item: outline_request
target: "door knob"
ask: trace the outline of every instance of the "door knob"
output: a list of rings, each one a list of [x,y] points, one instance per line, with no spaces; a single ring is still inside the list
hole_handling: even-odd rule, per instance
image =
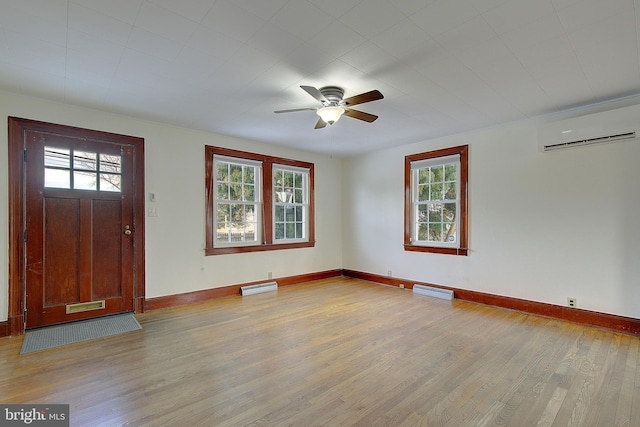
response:
[[[128,236],[131,235],[132,232],[129,225],[126,225],[125,228],[124,234]]]

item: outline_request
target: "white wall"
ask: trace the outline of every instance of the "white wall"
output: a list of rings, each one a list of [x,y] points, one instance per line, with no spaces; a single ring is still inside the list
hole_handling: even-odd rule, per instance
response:
[[[537,122],[533,120],[377,152],[344,161],[344,268],[384,275],[391,269],[394,277],[565,306],[567,297],[575,297],[579,308],[640,318],[640,149],[639,140],[618,142],[607,145],[544,153],[537,149]],[[467,257],[403,251],[403,172],[405,155],[469,143],[469,203],[470,253]]]
[[[121,116],[0,92],[0,117],[5,117],[5,125],[0,127],[0,321],[6,320],[8,291],[8,236],[7,115],[144,137],[146,154],[146,191],[156,193],[156,204],[161,216],[146,218],[147,297],[156,297],[266,279],[269,271],[276,277],[343,268],[385,275],[389,269],[397,277],[565,306],[567,297],[576,297],[580,308],[640,318],[640,190],[640,141],[631,141],[552,153],[538,152],[535,120],[377,152],[345,160],[206,133],[177,128]],[[202,248],[204,244],[204,144],[216,145],[315,162],[316,180],[316,248],[204,257]],[[464,257],[403,251],[403,165],[404,155],[462,144],[470,144],[470,256]]]
[[[267,279],[270,271],[274,278],[342,268],[341,161],[328,156],[283,148],[214,134],[183,129],[117,115],[0,92],[0,117],[4,117],[4,125],[0,127],[0,237],[0,321],[6,320],[8,312],[8,232],[7,115],[141,137],[145,139],[147,207],[158,207],[160,217],[146,217],[146,290],[147,298],[169,295]],[[204,182],[204,148],[207,144],[307,161],[315,163],[316,247],[312,248],[213,256],[204,256],[205,226]],[[156,194],[157,202],[150,203],[147,196],[151,191]]]

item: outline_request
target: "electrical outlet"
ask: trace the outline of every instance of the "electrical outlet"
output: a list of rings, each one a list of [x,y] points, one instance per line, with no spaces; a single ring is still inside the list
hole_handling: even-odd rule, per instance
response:
[[[577,307],[577,302],[576,298],[568,297],[567,299],[567,303],[568,307],[572,307],[573,308]]]
[[[388,277],[392,277],[392,270],[388,270]]]
[[[399,288],[404,289],[405,285],[401,283],[400,285],[399,283]]]
[[[272,272],[268,272],[268,279],[272,279]]]

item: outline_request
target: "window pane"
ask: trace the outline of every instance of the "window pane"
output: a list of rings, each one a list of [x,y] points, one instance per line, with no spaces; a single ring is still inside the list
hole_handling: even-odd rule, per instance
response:
[[[74,151],[73,156],[73,169],[91,170],[93,171],[97,170],[97,153],[80,151]]]
[[[50,188],[61,188],[70,189],[70,170],[65,170],[45,168],[44,175],[44,186]]]
[[[216,181],[223,181],[228,182],[228,170],[229,164],[227,163],[218,163],[217,168],[216,177]]]
[[[441,222],[442,220],[442,205],[438,204],[436,205],[431,205],[429,208],[429,213],[428,218],[429,222]]]
[[[278,205],[280,206],[275,206],[275,220],[278,221],[284,221],[284,206]]]
[[[274,191],[274,199],[276,203],[292,203],[294,202],[293,197],[293,191],[290,187],[285,189],[280,189],[280,191]]]
[[[444,206],[443,217],[445,221],[450,222],[454,222],[456,217],[456,204],[454,203],[445,203]]]
[[[424,168],[426,169],[419,169],[418,174],[418,183],[421,184],[429,183],[430,181],[430,172],[429,168]]]
[[[295,215],[295,220],[298,222],[303,221],[303,207],[301,206],[297,206],[295,209],[296,214]]]
[[[286,206],[285,209],[285,217],[287,222],[291,221],[291,222],[295,220],[295,214],[294,207],[292,206]]]
[[[293,173],[289,171],[285,171],[284,174],[284,180],[283,185],[286,187],[293,187]]]
[[[445,181],[456,181],[457,179],[457,169],[455,164],[447,164],[449,165],[445,165]]]
[[[234,183],[229,186],[229,200],[235,201],[239,201],[243,200],[242,195],[242,184],[240,184]]]
[[[291,239],[295,238],[295,224],[293,223],[287,223],[286,226],[286,237],[287,239]]]
[[[255,223],[256,218],[255,211],[255,205],[244,205],[244,218],[245,222],[250,223]]]
[[[449,200],[454,200],[456,199],[456,195],[457,189],[456,191],[457,186],[455,182],[450,182],[445,184],[444,185],[444,199]]]
[[[117,192],[121,192],[121,175],[102,173],[100,175],[100,191]]]
[[[245,167],[244,170],[244,182],[247,184],[254,184],[255,176],[255,168],[253,167]]]
[[[303,188],[303,175],[300,173],[295,173],[294,180],[294,187],[299,188]]]
[[[429,189],[430,187],[427,183],[426,185],[421,184],[418,188],[418,201],[428,201],[429,199]]]
[[[429,224],[428,227],[428,239],[429,241],[440,242],[442,241],[442,224]]]
[[[437,184],[431,184],[430,193],[430,199],[428,199],[434,201],[437,200],[442,200],[443,198],[443,184],[439,183],[435,183]]]
[[[456,240],[455,225],[451,223],[446,223],[444,229],[444,241],[447,242],[455,242]]]
[[[283,191],[274,191],[274,198],[276,203],[283,203],[286,201],[287,197],[286,193]]]
[[[228,230],[224,229],[220,229],[216,231],[216,242],[221,243],[226,243],[230,241],[230,234]]]
[[[241,204],[230,204],[231,210],[231,215],[229,219],[231,223],[231,227],[237,227],[241,226],[244,222],[244,206]]]
[[[52,166],[64,168],[70,168],[70,150],[44,146],[44,166]]]
[[[241,225],[237,225],[232,229],[230,231],[230,241],[233,242],[242,242],[244,239],[244,227]]]
[[[296,203],[304,203],[303,196],[303,190],[301,189],[295,189],[295,194],[293,202]]]
[[[420,241],[426,241],[428,235],[427,230],[428,232],[427,224],[423,223],[420,223],[418,227],[418,234],[417,239]]]
[[[231,164],[229,170],[230,170],[229,181],[233,183],[241,183],[242,181],[243,176],[242,171],[242,166],[238,165],[235,165]]]
[[[245,183],[244,190],[244,195],[243,200],[248,201],[255,201],[255,187],[252,185],[246,185]]]
[[[431,181],[436,183],[445,181],[444,180],[444,166],[437,166],[431,168],[432,172]]]
[[[97,173],[89,172],[73,171],[73,188],[83,190],[97,190]]]
[[[217,225],[219,230],[223,228],[227,228],[228,226],[227,224],[229,220],[230,216],[230,205],[226,204],[217,204]]]
[[[121,173],[121,156],[117,155],[112,155],[100,154],[100,171],[106,172],[117,173]]]
[[[282,187],[283,183],[283,171],[281,170],[275,170],[274,173],[273,177],[274,183],[273,181],[274,186],[278,187]]]
[[[422,204],[418,206],[417,222],[427,222],[428,218],[428,207],[426,204]]]
[[[221,200],[229,200],[229,193],[228,195],[229,189],[229,185],[225,183],[220,183],[217,185],[216,198],[216,199]]]
[[[275,226],[275,239],[283,239],[284,237],[284,223],[276,223]]]

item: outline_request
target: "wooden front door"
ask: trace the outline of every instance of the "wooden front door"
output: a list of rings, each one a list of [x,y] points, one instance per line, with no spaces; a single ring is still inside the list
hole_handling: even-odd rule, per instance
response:
[[[130,145],[102,139],[96,139],[36,130],[28,130],[24,133],[25,157],[25,232],[24,237],[26,305],[26,328],[31,328],[118,313],[134,311],[134,271],[135,263],[134,238],[136,231],[134,208],[134,162],[135,148]]]

